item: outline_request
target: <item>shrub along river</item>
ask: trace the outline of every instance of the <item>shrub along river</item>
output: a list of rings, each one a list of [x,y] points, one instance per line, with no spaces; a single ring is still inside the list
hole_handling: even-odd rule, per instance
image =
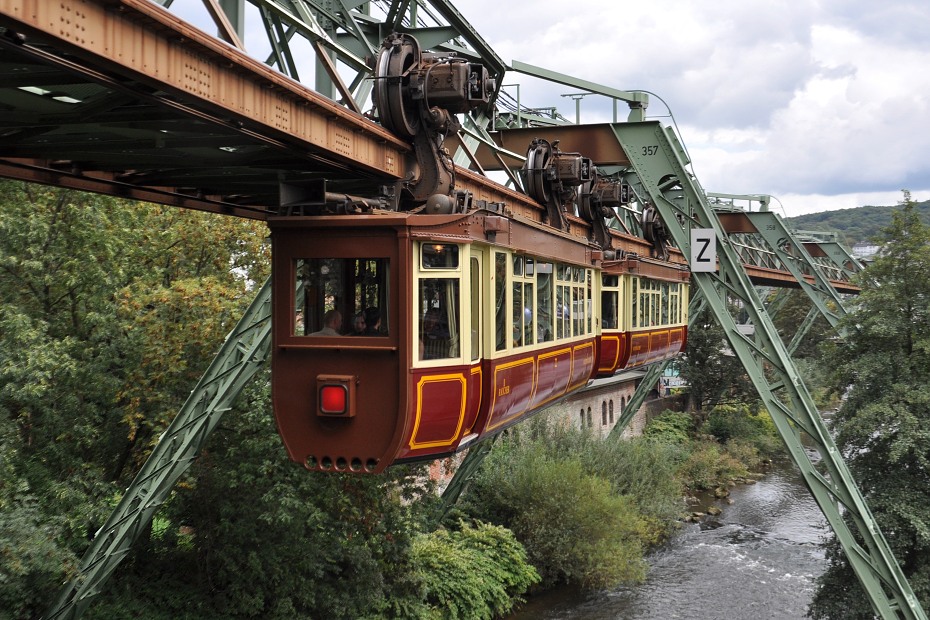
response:
[[[825,560],[819,544],[825,534],[826,522],[792,462],[786,458],[775,462],[770,471],[755,484],[739,485],[731,488],[731,502],[706,500],[722,509],[721,515],[704,517],[697,523],[686,523],[674,538],[650,555],[648,579],[642,585],[594,593],[582,593],[569,589],[554,591],[534,598],[517,613],[510,620],[549,619],[624,620],[716,619],[795,620],[804,618],[814,590],[814,580],[825,570]]]

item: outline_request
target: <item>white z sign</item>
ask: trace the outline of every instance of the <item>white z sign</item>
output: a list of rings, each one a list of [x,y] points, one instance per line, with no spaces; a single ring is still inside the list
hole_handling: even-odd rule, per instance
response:
[[[717,272],[716,237],[713,229],[691,229],[691,236],[690,267],[692,272]]]

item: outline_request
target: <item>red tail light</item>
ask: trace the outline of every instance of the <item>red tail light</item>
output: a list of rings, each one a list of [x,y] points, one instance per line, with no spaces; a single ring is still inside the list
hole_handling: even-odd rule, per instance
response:
[[[348,394],[345,386],[325,385],[320,389],[320,412],[329,415],[343,415],[347,409]]]
[[[318,405],[317,412],[319,416],[346,417],[355,417],[355,394],[356,378],[352,376],[318,375],[317,381]]]

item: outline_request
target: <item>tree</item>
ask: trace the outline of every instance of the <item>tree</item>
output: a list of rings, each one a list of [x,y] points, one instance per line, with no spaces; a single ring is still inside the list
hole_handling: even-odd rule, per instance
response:
[[[900,209],[893,213],[890,224],[883,232],[884,249],[880,257],[861,274],[862,292],[853,311],[841,322],[847,334],[844,344],[835,344],[827,359],[835,370],[834,385],[847,395],[834,420],[836,441],[909,582],[925,608],[930,607],[930,464],[930,302],[930,227],[923,224],[907,191]],[[822,577],[809,613],[814,618],[872,618],[872,610],[834,540],[827,545],[829,568]]]
[[[14,617],[37,617],[107,514],[157,437],[229,330],[268,263],[263,224],[132,203],[112,198],[8,181],[0,182],[0,373],[0,520],[0,566],[12,572],[0,574],[2,603],[11,602]]]
[[[678,362],[680,373],[689,381],[692,406],[701,412],[718,404],[733,403],[750,403],[758,399],[754,387],[747,377],[741,361],[729,348],[723,329],[715,319],[711,310],[705,307],[700,313],[690,319],[686,351]]]

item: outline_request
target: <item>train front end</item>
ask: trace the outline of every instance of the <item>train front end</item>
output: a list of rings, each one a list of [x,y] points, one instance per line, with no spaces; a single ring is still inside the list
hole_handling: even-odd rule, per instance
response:
[[[378,473],[391,463],[406,432],[406,376],[408,348],[401,345],[408,337],[409,296],[403,292],[409,271],[402,216],[349,217],[324,217],[277,217],[270,220],[273,248],[273,308],[272,395],[277,426],[290,458],[311,470],[365,473]]]

